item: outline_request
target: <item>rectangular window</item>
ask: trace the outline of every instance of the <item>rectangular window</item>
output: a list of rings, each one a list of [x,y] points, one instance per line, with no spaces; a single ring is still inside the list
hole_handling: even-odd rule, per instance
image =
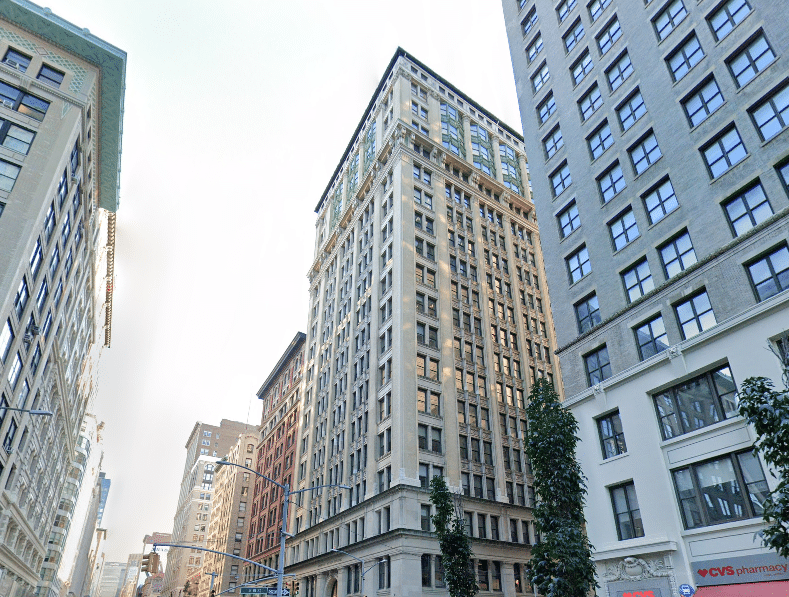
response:
[[[569,167],[566,161],[561,164],[558,169],[551,174],[551,180],[554,196],[559,196],[572,182]]]
[[[608,224],[615,250],[616,252],[634,240],[640,235],[632,208],[628,207],[628,208]]]
[[[524,36],[528,35],[531,30],[538,19],[535,7],[532,7],[529,11],[524,19],[521,23]]]
[[[627,98],[624,103],[617,108],[617,112],[623,132],[627,130],[642,116],[646,113],[646,109],[643,98],[639,90],[637,90]]]
[[[589,51],[585,50],[581,56],[571,67],[571,73],[575,85],[579,84],[593,68],[593,63]]]
[[[651,130],[650,132],[635,145],[629,149],[631,160],[636,174],[641,174],[660,158],[662,154],[654,134]]]
[[[694,34],[682,43],[666,60],[674,81],[680,81],[704,56],[704,52],[697,38]]]
[[[627,452],[626,444],[619,412],[616,411],[597,420],[603,458],[606,459]]]
[[[57,70],[46,65],[43,64],[37,76],[37,79],[55,88],[59,88],[64,78],[64,73]]]
[[[547,158],[550,159],[563,145],[563,140],[560,128],[558,126],[550,132],[548,136],[543,139],[543,144]]]
[[[556,10],[559,21],[559,23],[562,23],[576,6],[576,0],[564,0],[557,6]]]
[[[567,267],[571,284],[579,280],[591,272],[591,268],[588,251],[584,245],[566,258]]]
[[[537,110],[539,118],[541,124],[547,121],[550,116],[556,111],[556,105],[554,97],[552,91],[550,91],[543,101],[538,105]]]
[[[724,173],[747,156],[747,150],[735,126],[731,126],[711,141],[701,148],[701,151],[708,169],[711,178],[716,178]]]
[[[529,64],[534,61],[543,48],[543,41],[542,37],[540,33],[538,33],[537,36],[527,48],[526,52],[527,54]]]
[[[581,99],[578,103],[581,114],[582,120],[585,121],[602,105],[603,101],[598,85],[595,83],[585,95]]]
[[[789,85],[785,85],[782,89],[780,89],[764,100],[749,111],[754,123],[759,131],[762,140],[766,141],[771,139],[789,125]]]
[[[723,523],[735,520],[761,517],[763,512],[762,504],[767,497],[769,491],[759,459],[755,451],[750,450],[745,452],[727,455],[672,471],[676,491],[682,513],[685,528],[690,529]]]
[[[659,42],[664,40],[677,26],[687,15],[687,11],[684,6],[682,0],[674,0],[659,13],[652,21]]]
[[[577,206],[574,200],[561,212],[559,213],[558,218],[561,237],[565,239],[569,234],[580,226],[580,221]]]
[[[587,375],[589,386],[595,385],[610,377],[612,372],[606,345],[604,345],[583,357]]]
[[[594,0],[588,4],[588,9],[592,22],[595,22],[600,16],[608,5],[610,4],[611,0]]]
[[[737,390],[730,368],[726,365],[670,388],[653,396],[659,419],[663,438],[668,439],[705,427],[737,415],[738,409],[736,394]]]
[[[678,208],[678,202],[671,183],[668,178],[661,182],[652,190],[642,197],[650,220],[650,224],[654,224],[660,221],[668,214]]]
[[[789,288],[789,250],[785,243],[769,253],[746,265],[758,301],[762,301]]]
[[[539,70],[531,78],[534,91],[536,94],[545,84],[550,78],[549,68],[545,62],[539,67]]]
[[[8,192],[12,191],[17,178],[21,170],[21,167],[4,160],[0,160],[0,190]]]
[[[630,482],[610,489],[612,503],[615,519],[618,537],[620,541],[644,536],[644,531],[634,485]]]
[[[703,290],[690,298],[675,305],[675,309],[682,333],[683,339],[688,339],[715,325],[716,321],[714,313],[706,291],[707,290]]]
[[[575,310],[579,333],[582,334],[591,329],[596,325],[601,324],[601,318],[598,299],[595,293],[575,305]]]
[[[726,215],[735,237],[741,235],[768,218],[774,213],[761,184],[758,182],[749,188],[726,201],[723,205]]]
[[[567,33],[563,37],[564,44],[567,52],[569,53],[583,37],[585,32],[579,17]]]
[[[611,90],[614,91],[621,86],[624,81],[633,73],[633,67],[629,55],[625,52],[613,65],[606,70],[607,77]]]
[[[701,87],[693,91],[689,96],[682,100],[683,107],[691,126],[695,127],[705,120],[711,114],[724,103],[724,98],[713,76],[703,83]]]
[[[662,246],[658,247],[658,251],[661,257],[667,279],[672,277],[683,271],[692,265],[697,261],[694,249],[688,232],[685,230]]]
[[[615,17],[597,37],[597,43],[602,55],[606,54],[611,48],[617,40],[621,37],[622,33],[621,27],[617,17]]]
[[[607,121],[604,121],[587,139],[587,143],[593,160],[601,156],[613,143],[613,139],[610,127]]]
[[[724,38],[751,12],[751,8],[747,0],[728,0],[708,18],[708,21],[716,40],[720,41]]]
[[[626,185],[621,167],[618,160],[604,172],[597,180],[603,204],[609,201],[626,187]]]
[[[761,32],[749,42],[748,45],[726,61],[731,73],[735,80],[738,87],[742,87],[752,80],[755,76],[767,67],[775,59],[775,55],[765,37]]]
[[[634,329],[635,336],[639,351],[640,359],[644,360],[668,348],[668,342],[662,315],[657,316]]]
[[[19,153],[26,154],[28,153],[33,140],[35,136],[34,132],[27,130],[2,119],[0,119],[0,138],[2,138],[2,145],[7,148]]]

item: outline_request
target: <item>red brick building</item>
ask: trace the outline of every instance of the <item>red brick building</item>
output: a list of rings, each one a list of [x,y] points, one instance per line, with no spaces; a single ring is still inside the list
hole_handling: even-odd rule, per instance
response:
[[[299,405],[306,334],[298,332],[285,352],[257,393],[258,398],[263,401],[263,411],[260,430],[262,439],[256,450],[256,471],[280,483],[292,485],[299,425]],[[251,523],[245,557],[275,569],[278,564],[280,542],[282,491],[277,486],[259,477],[254,486]],[[252,573],[248,565],[247,576],[251,578]]]

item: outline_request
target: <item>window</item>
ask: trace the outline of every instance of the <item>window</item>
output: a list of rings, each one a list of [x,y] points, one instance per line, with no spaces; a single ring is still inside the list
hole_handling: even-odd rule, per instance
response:
[[[562,23],[567,17],[571,11],[575,8],[576,4],[576,0],[563,0],[556,9],[557,15],[560,23]]]
[[[14,339],[14,334],[10,319],[8,319],[0,332],[0,362],[5,363],[12,344]]]
[[[21,169],[21,167],[4,160],[0,160],[0,191],[11,192]]]
[[[611,367],[606,345],[603,346],[588,354],[583,357],[589,386],[595,385],[603,381],[611,376]]]
[[[765,100],[749,111],[763,141],[771,139],[789,125],[789,85],[785,85],[783,88],[775,92]]]
[[[533,88],[535,93],[539,91],[549,79],[550,75],[547,64],[544,62],[539,69],[535,75],[531,77]]]
[[[524,19],[521,24],[522,26],[524,36],[529,34],[538,19],[535,7],[532,7],[529,11]]]
[[[719,368],[677,385],[653,396],[659,419],[663,438],[668,439],[714,424],[726,418],[730,418],[738,414],[738,407],[736,397],[736,388],[729,365]]]
[[[639,351],[640,359],[644,360],[668,348],[668,342],[662,315],[658,316],[637,327],[634,331]]]
[[[593,132],[591,136],[587,138],[587,143],[593,159],[596,159],[606,151],[613,143],[613,137],[608,122],[605,121]]]
[[[629,152],[636,174],[641,174],[662,156],[661,152],[654,134],[651,130],[646,136],[635,145],[629,149]]]
[[[46,101],[26,93],[4,82],[0,82],[0,99],[5,105],[6,101],[13,105],[13,109],[23,114],[39,121],[43,120],[50,104]]]
[[[633,73],[633,67],[629,56],[626,51],[606,72],[607,77],[611,90],[614,91],[619,88],[624,81]]]
[[[618,160],[602,174],[597,180],[603,204],[609,201],[626,187],[626,185],[621,167]]]
[[[644,536],[644,531],[637,499],[633,482],[630,482],[610,489],[611,497],[618,537],[620,541]]]
[[[608,5],[610,4],[611,0],[593,0],[588,6],[589,13],[591,18],[593,22],[597,20]]]
[[[579,59],[572,65],[571,70],[573,80],[575,85],[578,85],[593,68],[593,64],[588,50],[585,50]]]
[[[433,210],[432,195],[429,194],[417,188],[414,188],[414,199],[415,203],[422,205],[428,209]]]
[[[697,261],[690,237],[687,231],[683,232],[658,248],[664,268],[667,279],[672,277],[683,271],[692,265]]]
[[[609,227],[615,250],[618,251],[638,237],[639,233],[634,214],[632,208],[628,207],[625,211],[620,214],[616,219],[609,223]]]
[[[541,124],[547,121],[550,116],[556,111],[556,106],[554,98],[552,91],[550,91],[543,101],[538,105],[537,110],[540,121]]]
[[[761,184],[758,182],[749,188],[726,201],[723,206],[735,237],[741,235],[768,218],[774,213]]]
[[[710,77],[700,87],[684,100],[682,100],[682,104],[691,126],[694,127],[701,123],[711,114],[724,103],[724,99],[716,82],[714,77]]]
[[[704,52],[695,34],[689,38],[667,58],[667,64],[672,74],[674,81],[680,81],[704,56]]]
[[[751,8],[747,0],[729,0],[712,14],[708,19],[709,24],[717,41],[720,41],[725,37],[751,12]]]
[[[538,33],[537,36],[527,48],[526,52],[528,57],[528,62],[529,64],[534,61],[543,48],[543,41],[542,37],[540,33]]]
[[[643,98],[639,90],[637,90],[627,98],[624,103],[617,110],[623,132],[627,130],[642,116],[646,113],[646,109]]]
[[[568,206],[559,213],[558,218],[561,238],[564,238],[580,226],[580,220],[577,206],[575,201],[572,201]]]
[[[627,449],[619,412],[615,412],[597,419],[599,433],[601,444],[603,459],[607,459],[620,454],[626,453]]]
[[[378,566],[378,586],[379,590],[387,589],[391,587],[391,573],[390,556],[384,556],[379,559]]]
[[[775,59],[775,55],[769,45],[762,32],[750,41],[746,47],[741,50],[731,58],[726,61],[738,87],[742,87],[752,80],[757,74],[763,70]]]
[[[35,133],[13,124],[6,120],[0,119],[0,137],[3,146],[18,153],[27,154],[32,143]]]
[[[645,205],[651,225],[661,221],[665,216],[679,207],[678,202],[671,183],[668,178],[661,182],[651,191],[642,197]]]
[[[750,450],[745,452],[727,455],[672,471],[675,487],[679,501],[685,528],[689,529],[718,524],[734,520],[759,517],[763,514],[762,504],[767,497],[769,490],[756,452]]]
[[[572,183],[569,167],[566,161],[561,164],[558,169],[551,174],[551,181],[555,197],[558,196]]]
[[[545,151],[547,158],[551,158],[563,145],[563,140],[560,128],[556,126],[543,141]]]
[[[585,95],[581,99],[578,103],[581,114],[582,120],[585,121],[602,105],[603,101],[600,93],[599,86],[595,83]]]
[[[674,0],[659,13],[653,20],[653,24],[658,40],[661,41],[667,37],[687,15],[687,13],[682,0]]]
[[[617,40],[621,37],[622,33],[618,18],[615,17],[606,27],[601,34],[596,37],[598,46],[602,55],[606,54]]]
[[[50,67],[46,65],[42,65],[37,77],[37,79],[55,88],[59,88],[64,78],[64,73]]]
[[[789,288],[789,250],[785,244],[773,250],[768,254],[747,265],[747,269],[758,301],[762,301],[784,290]]]
[[[622,281],[624,284],[628,302],[632,302],[638,298],[643,296],[655,287],[646,257],[622,274]]]
[[[598,300],[595,293],[575,305],[575,311],[580,335],[591,329],[596,325],[601,324],[601,318]]]
[[[21,321],[23,313],[30,295],[26,278],[23,276],[16,294],[14,304],[14,309],[17,319]]]
[[[585,32],[582,24],[580,18],[571,26],[571,28],[563,37],[564,44],[567,52],[569,53],[577,44],[579,40],[583,37]]]
[[[683,338],[688,339],[715,325],[716,321],[712,307],[707,294],[706,289],[688,299],[675,305],[675,309],[680,326]]]
[[[2,61],[13,68],[17,69],[25,73],[30,64],[31,57],[21,53],[9,47]]]
[[[747,155],[747,151],[735,126],[731,126],[706,145],[702,147],[701,151],[708,168],[711,178],[716,178],[744,159]]]
[[[571,284],[576,282],[591,272],[591,267],[587,248],[583,245],[568,257],[566,259],[567,266]]]

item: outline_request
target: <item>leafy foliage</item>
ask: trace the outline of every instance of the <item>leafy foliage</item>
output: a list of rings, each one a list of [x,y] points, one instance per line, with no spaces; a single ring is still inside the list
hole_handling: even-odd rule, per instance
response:
[[[431,489],[430,500],[435,507],[436,513],[431,517],[439,542],[446,586],[451,597],[474,597],[477,593],[478,589],[474,572],[471,566],[473,555],[469,538],[466,534],[459,504],[449,490],[443,477],[435,476],[430,483]]]
[[[584,531],[585,520],[583,510],[587,485],[575,455],[578,425],[573,415],[561,405],[552,384],[543,379],[538,379],[532,388],[526,410],[529,421],[527,433],[527,452],[532,464],[538,501],[534,510],[535,524],[540,537],[531,550],[532,557],[526,568],[532,583],[544,597],[585,597],[598,586],[595,577],[595,569],[591,554],[592,547]]]
[[[781,557],[789,557],[789,390],[776,391],[771,380],[763,377],[753,377],[743,381],[739,398],[739,411],[754,427],[758,437],[755,446],[780,482],[763,503],[763,518],[767,526],[761,534],[765,546],[776,551]]]

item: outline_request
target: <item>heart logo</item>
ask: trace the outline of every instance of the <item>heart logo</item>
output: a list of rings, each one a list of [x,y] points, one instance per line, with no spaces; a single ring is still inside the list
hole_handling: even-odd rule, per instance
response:
[[[700,576],[704,577],[707,575],[708,571],[709,570],[703,569],[697,571]]]

